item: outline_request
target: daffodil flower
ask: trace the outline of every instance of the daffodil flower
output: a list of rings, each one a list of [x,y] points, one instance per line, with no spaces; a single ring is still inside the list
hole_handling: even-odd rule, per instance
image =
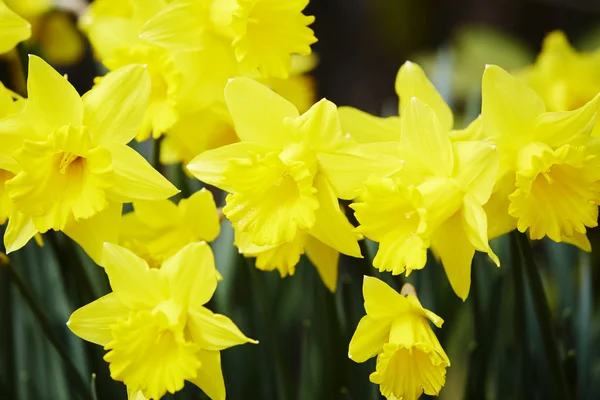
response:
[[[431,328],[429,320],[440,329],[444,321],[440,317],[423,307],[415,295],[409,294],[405,297],[396,292],[382,281],[376,278],[365,276],[363,283],[363,292],[366,315],[361,319],[349,344],[349,358],[356,362],[361,363],[377,355],[376,371],[370,375],[371,382],[378,384],[382,395],[389,399],[417,400],[423,393],[429,395],[438,395],[445,383],[446,368],[450,366],[450,361]]]
[[[504,227],[507,232],[517,227],[522,233],[528,230],[531,239],[540,239],[547,236],[554,241],[572,243],[587,251],[592,250],[586,235],[586,228],[597,226],[598,208],[600,201],[600,178],[596,140],[591,135],[597,112],[599,97],[595,97],[586,104],[574,111],[547,112],[546,107],[539,95],[519,80],[496,66],[488,66],[484,73],[482,114],[483,132],[496,147],[501,158],[501,170],[488,211],[491,225]],[[501,230],[494,232],[494,236],[505,233]]]
[[[12,206],[4,241],[8,252],[20,249],[37,233],[50,230],[63,231],[82,246],[93,259],[98,263],[104,241],[116,241],[117,237],[122,203],[137,200],[155,200],[167,198],[177,193],[177,189],[149,165],[144,158],[127,145],[136,132],[144,112],[150,88],[149,78],[144,67],[139,65],[126,67],[110,74],[103,79],[102,83],[81,98],[71,84],[37,56],[30,56],[27,100],[23,110],[0,121],[0,147],[3,153],[14,157],[19,168],[16,176],[4,183]]]
[[[8,7],[3,0],[0,0],[0,54],[8,52],[15,47],[18,43],[28,39],[31,35],[31,26],[29,22],[24,19]]]
[[[173,393],[183,388],[185,381],[193,382],[213,400],[225,399],[225,389],[221,367],[220,351],[236,345],[258,342],[246,337],[228,317],[214,313],[203,306],[212,298],[216,289],[219,275],[215,267],[212,252],[206,243],[191,243],[165,261],[159,269],[150,268],[146,262],[128,250],[116,245],[107,243],[104,247],[103,266],[109,278],[112,292],[77,310],[72,314],[67,324],[74,333],[85,340],[102,346],[108,351],[104,358],[108,362],[112,379],[124,382],[133,398],[140,392],[147,399],[159,399],[168,392]]]

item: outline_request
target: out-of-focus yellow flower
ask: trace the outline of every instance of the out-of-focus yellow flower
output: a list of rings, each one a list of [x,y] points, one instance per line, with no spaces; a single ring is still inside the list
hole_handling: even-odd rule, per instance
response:
[[[159,264],[189,243],[202,241],[211,242],[218,236],[220,229],[219,219],[216,206],[211,192],[205,189],[201,189],[186,199],[182,199],[177,205],[170,200],[150,201],[138,201],[133,203],[134,211],[123,216],[120,237],[120,243],[134,252],[139,256],[146,255],[145,259],[150,264]],[[141,248],[141,255],[137,250]]]
[[[103,266],[109,278],[113,292],[75,311],[67,324],[74,333],[83,339],[102,346],[109,352],[103,358],[108,362],[112,378],[125,383],[130,394],[140,391],[145,398],[159,399],[168,392],[173,393],[182,389],[186,380],[200,387],[212,399],[225,399],[225,390],[220,361],[220,351],[236,345],[258,342],[246,337],[228,317],[212,312],[204,307],[216,290],[219,275],[215,267],[212,251],[206,243],[190,243],[164,262],[159,269],[150,268],[146,262],[128,250],[108,242],[104,247]]]
[[[11,209],[10,199],[7,191],[4,184],[18,173],[20,169],[17,163],[12,156],[0,150],[0,225],[4,224],[7,220]],[[25,101],[10,91],[0,82],[0,127],[2,124],[2,119],[21,110],[24,105]]]
[[[29,38],[31,34],[31,25],[24,19],[6,5],[3,0],[0,0],[0,54],[7,52],[13,48],[19,43]]]
[[[38,39],[41,53],[46,60],[53,65],[70,65],[75,63],[82,59],[85,54],[85,43],[81,33],[78,30],[76,25],[69,14],[58,11],[46,14],[40,24]]]
[[[271,78],[266,80],[266,84],[279,94],[295,105],[300,113],[306,112],[316,101],[316,84],[314,78],[307,74],[317,66],[317,57],[313,54],[305,56],[296,55],[292,57],[292,63],[289,77],[287,79]]]
[[[600,197],[600,175],[595,140],[590,137],[598,106],[598,96],[577,110],[558,112],[547,112],[543,101],[532,89],[497,66],[488,66],[483,77],[483,95],[482,116],[483,130],[489,141],[496,146],[501,158],[501,172],[490,205],[495,206],[487,210],[491,226],[517,227],[522,233],[529,229],[530,239],[540,239],[546,236],[557,242],[568,241],[589,252],[590,246],[586,236],[586,227],[596,227]],[[495,231],[494,236],[505,232]]]
[[[578,53],[570,44],[565,34],[560,31],[552,31],[544,40],[541,52],[534,64],[523,71],[522,76],[528,86],[535,90],[545,103],[548,112],[574,110],[584,105],[594,98],[600,91],[600,51],[588,53]]]
[[[342,253],[357,257],[361,257],[355,234],[339,206],[336,193],[333,189],[318,158],[321,154],[334,153],[348,146],[341,132],[335,104],[323,99],[301,116],[293,105],[263,85],[246,78],[234,78],[226,87],[225,96],[240,142],[202,153],[188,165],[188,170],[199,179],[230,192],[223,212],[232,223],[236,231],[247,236],[244,240],[238,239],[239,243],[251,243],[266,250],[285,244],[292,252],[286,252],[287,265],[272,265],[268,268],[279,268],[290,272],[290,265],[302,252],[300,234],[307,234]],[[365,171],[354,172],[351,180],[359,180],[381,164],[378,159],[357,153],[352,161],[362,162],[354,165],[365,165]],[[255,254],[259,252],[242,245],[242,251],[249,254]]]
[[[389,399],[417,400],[423,393],[429,395],[438,395],[445,383],[446,368],[450,366],[450,361],[431,328],[429,320],[440,329],[444,321],[440,317],[423,307],[415,295],[409,294],[405,297],[399,294],[383,282],[376,278],[365,276],[363,283],[363,292],[366,315],[360,320],[349,346],[349,359],[361,363],[377,355],[376,371],[370,375],[371,382],[378,384],[382,395]]]
[[[63,231],[81,246],[98,263],[103,241],[116,241],[122,203],[140,199],[157,200],[169,197],[177,193],[177,189],[149,165],[142,156],[126,145],[133,137],[145,110],[150,84],[146,70],[141,66],[129,66],[108,75],[102,83],[81,98],[69,82],[38,57],[30,55],[29,66],[28,91],[29,96],[21,112],[0,120],[0,147],[3,153],[14,157],[19,167],[19,173],[5,184],[11,203],[11,213],[4,239],[8,253],[19,249],[37,232],[45,232],[50,229]]]
[[[394,275],[425,267],[426,250],[430,247],[441,260],[454,291],[464,300],[468,295],[470,288],[471,263],[476,250],[487,253],[495,263],[499,264],[498,259],[489,246],[487,234],[487,218],[482,206],[488,201],[497,176],[499,160],[494,148],[484,141],[474,140],[451,142],[453,113],[417,64],[408,62],[399,69],[396,86],[400,99],[400,129],[395,132],[391,129],[399,124],[396,118],[388,121],[362,114],[360,132],[374,131],[377,138],[374,142],[358,145],[359,149],[368,149],[390,158],[397,168],[387,168],[393,173],[385,175],[377,174],[369,179],[357,202],[351,205],[360,224],[356,231],[381,243],[373,264],[381,271],[391,271]],[[319,158],[324,170],[351,168],[329,178],[334,188],[348,184],[346,176],[351,174],[352,164],[343,160],[344,154],[326,155]],[[479,127],[478,121],[461,136],[474,136]]]
[[[8,6],[18,14],[29,21],[35,23],[40,16],[51,10],[54,5],[52,0],[4,0]]]

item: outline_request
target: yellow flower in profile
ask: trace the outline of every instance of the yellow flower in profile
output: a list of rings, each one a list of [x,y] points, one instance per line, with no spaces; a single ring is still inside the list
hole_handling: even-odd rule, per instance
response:
[[[30,55],[28,86],[29,96],[22,111],[0,121],[0,149],[13,156],[19,167],[18,173],[5,184],[11,203],[11,214],[4,238],[7,251],[14,251],[24,246],[33,235],[51,230],[63,231],[81,246],[98,263],[104,241],[116,241],[122,203],[140,199],[155,200],[167,198],[177,193],[177,189],[148,164],[146,160],[126,144],[133,138],[144,113],[150,87],[148,75],[142,66],[130,66],[111,73],[96,87],[81,98],[69,82],[38,57]]]
[[[31,34],[31,27],[30,23],[18,15],[7,6],[3,0],[0,0],[0,54],[8,52],[19,43],[29,38]]]
[[[220,351],[236,345],[258,342],[246,337],[229,318],[211,311],[204,307],[216,290],[219,275],[215,267],[212,252],[206,243],[191,243],[163,262],[160,269],[149,268],[146,262],[128,250],[113,244],[105,243],[103,263],[113,292],[75,311],[67,323],[72,332],[83,339],[102,346],[109,352],[103,358],[108,362],[112,379],[124,382],[131,394],[140,391],[147,399],[159,399],[168,392],[174,393],[182,389],[186,380],[200,387],[212,400],[225,399],[225,387],[221,368]]]
[[[382,395],[389,399],[415,400],[424,393],[428,395],[438,395],[445,383],[446,375],[446,368],[450,366],[450,361],[431,328],[429,320],[440,329],[444,321],[440,317],[423,307],[415,295],[409,294],[405,297],[396,292],[382,281],[376,278],[365,276],[363,283],[363,292],[366,315],[361,319],[349,344],[349,359],[361,363],[377,355],[376,371],[370,375],[371,382],[378,384]]]
[[[595,97],[600,91],[600,50],[588,53],[579,53],[571,46],[565,34],[561,31],[554,31],[547,35],[543,42],[542,49],[535,63],[522,72],[522,77],[528,86],[535,90],[545,103],[548,112],[574,110],[584,105]]]
[[[586,228],[597,226],[598,208],[600,201],[600,174],[595,139],[590,137],[597,112],[599,96],[574,111],[547,112],[543,101],[532,89],[497,66],[488,66],[483,77],[483,93],[482,116],[483,130],[489,141],[496,146],[501,158],[501,172],[493,195],[495,208],[487,210],[490,220],[501,226],[516,227],[522,232],[529,231],[530,239],[540,239],[546,236],[557,242],[566,241],[589,251],[590,245],[586,235]]]
[[[189,243],[202,241],[211,242],[218,236],[220,229],[219,218],[216,205],[211,192],[205,189],[193,193],[189,198],[180,200],[177,205],[170,200],[148,201],[137,201],[133,203],[134,211],[124,215],[121,222],[121,228],[119,240],[123,246],[133,251],[139,256],[146,255],[145,260],[158,265]]]

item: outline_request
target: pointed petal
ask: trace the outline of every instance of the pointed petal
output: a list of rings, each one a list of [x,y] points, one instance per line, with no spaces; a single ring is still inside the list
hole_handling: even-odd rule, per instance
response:
[[[246,343],[258,343],[258,342],[245,336],[233,322],[227,317],[223,315],[214,313],[204,307],[200,307],[189,311],[188,327],[193,340],[202,348],[208,350],[222,350],[234,346]]]
[[[279,149],[291,141],[291,135],[284,123],[285,118],[298,118],[298,112],[292,104],[265,86],[249,78],[234,78],[229,81],[225,88],[225,99],[233,120],[237,134],[241,141],[257,143],[272,149]]]
[[[168,298],[168,288],[167,281],[159,271],[159,269],[150,269],[145,261],[137,256],[132,252],[120,246],[110,243],[104,243],[103,263],[102,264],[108,276],[112,290],[122,303],[127,307],[134,309],[145,309],[152,308],[164,300]]]
[[[565,144],[570,143],[578,138],[585,137],[589,137],[592,131],[594,124],[597,119],[598,108],[600,100],[600,94],[581,107],[573,111],[555,112],[549,112],[541,114],[537,121],[535,132],[535,140],[545,143],[552,147],[559,147]]]
[[[350,342],[348,357],[358,363],[362,363],[378,354],[388,340],[391,326],[391,321],[386,321],[376,320],[367,315],[360,320]]]
[[[211,192],[204,188],[194,193],[187,199],[181,200],[178,206],[181,210],[183,215],[183,221],[187,223],[189,228],[194,232],[196,236],[202,240],[209,242],[213,241],[219,234],[220,230],[220,222],[215,201]]]
[[[409,309],[410,305],[406,299],[384,282],[377,278],[365,276],[363,282],[363,289],[364,305],[368,316],[375,320],[381,320],[395,317],[401,313],[405,312]]]
[[[148,228],[159,229],[172,226],[179,218],[179,211],[177,205],[169,200],[160,200],[156,201],[137,201],[133,203],[134,213],[137,218]],[[124,226],[124,229],[129,228]]]
[[[510,142],[520,144],[532,137],[536,119],[546,110],[543,101],[533,90],[498,66],[487,66],[483,75],[482,88],[482,115],[484,131],[489,136],[496,138],[504,138]]]
[[[396,117],[381,118],[351,107],[344,106],[338,108],[338,112],[343,133],[351,135],[349,137],[358,143],[389,142],[396,142],[400,141],[400,119]]]
[[[489,245],[488,237],[487,233],[488,231],[487,216],[482,206],[471,195],[466,195],[464,199],[462,214],[463,214],[465,231],[467,238],[476,250],[487,253],[494,263],[498,266],[500,265],[499,259],[494,253]]]
[[[443,130],[450,130],[453,126],[453,115],[451,110],[434,86],[429,80],[420,66],[414,62],[406,61],[399,70],[397,76],[395,84],[396,92],[400,99],[400,107],[399,112],[401,116],[412,98],[415,97],[425,102],[428,106],[432,108],[438,119]]]
[[[249,152],[261,154],[266,152],[268,148],[259,144],[247,142],[239,142],[203,152],[192,160],[187,166],[188,171],[198,179],[204,182],[230,192],[233,190],[226,183],[224,177],[224,172],[227,168],[231,159],[244,159],[249,158]]]
[[[168,5],[160,12],[147,21],[141,29],[140,38],[149,42],[172,50],[183,51],[197,51],[203,48],[201,39],[205,24],[200,17],[198,8],[199,2],[185,1],[175,1]]]
[[[29,118],[34,118],[38,131],[47,136],[56,128],[66,125],[73,125],[78,126],[82,124],[83,116],[83,104],[79,95],[73,86],[47,63],[35,55],[29,55],[29,73],[27,85],[28,97],[24,111]]]
[[[569,237],[563,237],[562,240],[563,242],[571,244],[577,247],[581,250],[587,252],[592,252],[592,247],[590,241],[586,234],[582,234],[577,232],[574,232],[573,236]]]
[[[326,153],[334,151],[338,148],[342,140],[342,133],[341,126],[337,110],[337,106],[333,103],[325,99],[322,99],[315,104],[305,113],[299,117],[288,122],[295,130],[299,131],[303,142],[309,148],[318,153]]]
[[[114,201],[131,202],[137,200],[162,200],[172,196],[178,193],[178,189],[174,186],[148,163],[140,154],[130,147],[124,144],[114,142],[103,146],[110,151],[115,175],[115,185],[111,188],[109,194]]]
[[[197,386],[212,400],[226,400],[226,392],[222,370],[220,352],[201,349],[197,354],[197,356],[202,365],[200,369],[197,372],[196,378],[190,381]]]
[[[367,178],[371,175],[386,177],[398,172],[404,164],[399,156],[399,144],[395,142],[379,142],[348,147],[329,154],[323,153],[317,155],[320,167],[338,197],[345,200],[351,200],[357,197],[357,192],[363,188]]]
[[[499,167],[499,157],[495,148],[487,143],[480,141],[468,141],[462,142],[454,143],[453,148],[456,159],[454,175],[459,186],[464,192],[469,194],[474,197],[477,202],[483,204],[488,201],[497,178]]]
[[[455,293],[464,301],[468,297],[471,281],[471,265],[475,250],[473,246],[469,241],[462,224],[462,216],[459,211],[456,214],[444,222],[432,235],[432,247],[435,253],[440,257],[450,283]]]
[[[150,77],[145,67],[141,65],[130,65],[108,73],[99,84],[83,96],[84,112],[84,124],[88,129],[93,142],[97,145],[110,142],[128,143],[135,137],[146,111],[151,88]]]
[[[168,280],[172,295],[179,304],[185,304],[191,307],[200,307],[208,302],[212,297],[216,289],[218,281],[218,273],[215,267],[214,256],[210,247],[206,242],[199,242],[197,243],[191,243],[181,249],[173,256],[164,261],[160,270]]]
[[[18,250],[25,246],[31,238],[35,236],[38,232],[34,225],[31,217],[27,217],[26,215],[16,211],[13,211],[9,218],[8,226],[4,235],[4,244],[7,254]]]
[[[0,1],[0,54],[5,53],[15,47],[18,43],[27,39],[31,36],[31,24],[14,12],[1,0]]]
[[[315,177],[314,186],[317,190],[317,197],[319,201],[319,207],[315,213],[315,222],[310,230],[310,234],[325,244],[344,254],[359,258],[363,258],[357,241],[357,237],[353,230],[354,228],[347,219],[340,207],[338,200],[326,178],[319,174]]]
[[[338,274],[339,252],[336,250],[326,245],[310,235],[307,238],[305,245],[305,251],[307,256],[318,272],[321,279],[325,285],[331,292],[335,292],[337,284]]]
[[[418,98],[412,98],[409,103],[403,111],[403,115],[401,119],[402,143],[423,159],[422,164],[429,169],[434,176],[445,177],[451,174],[454,164],[451,142],[448,135],[449,131],[444,129],[440,124],[432,108]]]
[[[113,340],[111,329],[116,322],[121,319],[127,319],[129,315],[130,309],[123,304],[114,293],[110,293],[78,309],[72,313],[67,323],[67,325],[72,332],[84,340],[103,346]]]
[[[80,245],[95,263],[101,265],[105,242],[118,243],[119,236],[122,207],[121,203],[110,202],[107,208],[88,219],[71,222],[65,226],[64,233]]]

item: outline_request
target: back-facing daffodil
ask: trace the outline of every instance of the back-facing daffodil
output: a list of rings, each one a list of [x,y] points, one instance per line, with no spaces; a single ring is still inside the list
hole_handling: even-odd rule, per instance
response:
[[[149,77],[144,67],[140,65],[125,67],[107,75],[100,84],[81,98],[71,84],[41,59],[35,56],[29,56],[28,98],[22,111],[0,121],[0,146],[6,154],[11,154],[18,164],[19,172],[5,184],[11,203],[11,213],[4,241],[8,252],[18,250],[36,233],[50,230],[63,231],[82,246],[87,253],[98,263],[103,242],[117,240],[122,203],[140,199],[155,200],[167,198],[177,193],[177,189],[148,164],[146,160],[126,144],[134,137],[144,113],[150,89]]]

